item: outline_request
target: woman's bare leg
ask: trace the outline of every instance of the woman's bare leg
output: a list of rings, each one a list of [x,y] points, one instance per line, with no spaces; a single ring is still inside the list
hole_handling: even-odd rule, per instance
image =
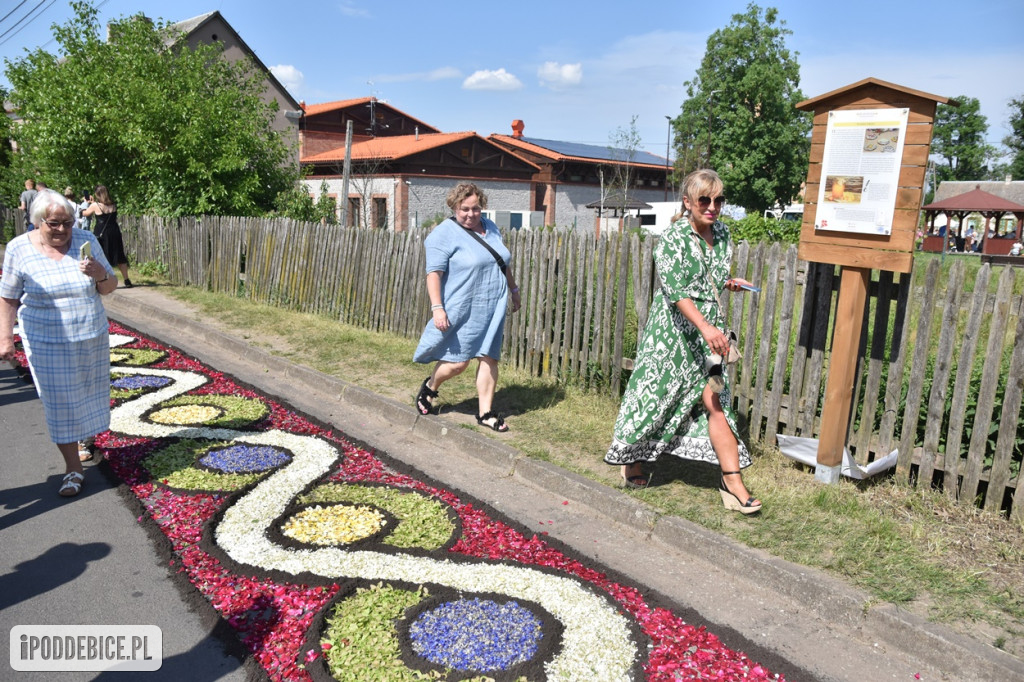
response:
[[[703,402],[708,412],[708,424],[709,438],[719,462],[722,472],[740,472],[738,450],[738,442],[726,418],[720,402],[719,395],[706,386],[702,395]],[[726,486],[741,502],[746,502],[750,495],[743,482],[741,475],[722,476]],[[760,504],[760,500],[755,500],[754,505]]]

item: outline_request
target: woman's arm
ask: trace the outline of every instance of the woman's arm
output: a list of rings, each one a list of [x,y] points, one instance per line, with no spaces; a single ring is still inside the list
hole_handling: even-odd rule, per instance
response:
[[[722,355],[728,352],[729,339],[724,332],[708,322],[700,312],[691,299],[685,298],[675,302],[676,307],[681,313],[702,335],[712,352]]]
[[[79,262],[79,271],[94,280],[97,290],[100,295],[106,295],[114,291],[118,285],[118,281],[117,277],[109,272],[104,265],[94,258],[91,257]]]
[[[428,295],[431,305],[431,309],[434,325],[441,331],[447,330],[449,326],[449,321],[444,306],[444,301],[442,300],[441,281],[442,271],[432,271],[427,274],[426,281]]]
[[[521,306],[521,297],[519,287],[515,282],[514,275],[512,271],[511,263],[506,265],[506,278],[512,303],[513,313],[519,310]]]
[[[16,312],[20,302],[16,299],[12,299],[4,297],[0,299],[0,360],[12,361],[14,358],[14,350],[13,331],[16,318]]]

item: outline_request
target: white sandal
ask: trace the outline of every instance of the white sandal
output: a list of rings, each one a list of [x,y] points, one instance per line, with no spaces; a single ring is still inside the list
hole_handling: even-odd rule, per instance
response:
[[[78,454],[80,462],[88,462],[93,460],[94,453],[92,449],[92,444],[81,440],[78,444]]]
[[[59,495],[66,497],[76,496],[80,492],[82,484],[84,480],[84,474],[77,472],[69,472],[63,477],[61,486],[59,490]]]

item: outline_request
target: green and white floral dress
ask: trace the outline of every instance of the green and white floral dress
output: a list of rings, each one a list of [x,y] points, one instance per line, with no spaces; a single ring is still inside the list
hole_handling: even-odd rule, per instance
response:
[[[712,225],[713,245],[710,249],[684,217],[677,221],[663,234],[655,251],[655,263],[661,282],[661,289],[656,295],[615,425],[613,441],[605,457],[607,464],[619,465],[642,461],[654,461],[663,453],[718,464],[708,436],[708,420],[701,396],[708,379],[703,369],[705,356],[709,350],[700,332],[684,317],[674,303],[689,298],[708,322],[724,330],[725,319],[720,307],[719,294],[730,275],[731,247],[727,225],[717,221]],[[728,422],[738,440],[740,467],[751,464],[748,449],[739,437],[731,401],[731,392],[727,382],[720,398]]]

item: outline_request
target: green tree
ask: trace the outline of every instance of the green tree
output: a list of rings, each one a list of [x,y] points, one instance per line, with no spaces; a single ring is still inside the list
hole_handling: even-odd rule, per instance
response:
[[[1011,112],[1009,119],[1011,134],[1004,138],[1003,143],[1009,150],[1010,160],[1006,172],[1019,180],[1024,180],[1024,95],[1016,99],[1011,99],[1009,104]]]
[[[231,62],[221,57],[221,45],[203,45],[193,49],[178,43],[169,25],[139,16],[119,19],[111,25],[109,41],[101,40],[97,9],[88,1],[71,2],[75,14],[66,24],[52,26],[58,54],[37,49],[14,61],[5,59],[6,74],[12,86],[10,98],[23,123],[15,127],[14,138],[20,151],[11,165],[14,180],[28,173],[44,178],[50,186],[88,187],[106,183],[124,212],[170,215],[254,215],[270,211],[277,196],[297,183],[298,169],[284,167],[289,152],[281,136],[270,126],[277,105],[262,102],[263,78],[249,61]]]
[[[964,96],[951,97],[952,104],[939,104],[936,111],[931,150],[941,160],[936,163],[935,171],[937,182],[950,180],[959,181],[981,180],[987,177],[989,161],[995,156],[996,149],[984,141],[989,127],[986,117],[980,113],[980,103],[978,99]]]
[[[810,144],[811,116],[794,108],[804,97],[799,88],[799,66],[796,56],[785,47],[785,37],[791,34],[775,8],[762,9],[752,2],[744,14],[734,14],[728,27],[714,32],[708,39],[705,54],[694,78],[686,83],[688,99],[682,104],[682,112],[674,121],[678,169],[684,173],[700,167],[713,167],[723,179],[730,202],[758,213],[776,204],[786,204],[796,197],[806,176]]]
[[[338,222],[337,211],[337,204],[335,198],[329,195],[329,187],[327,181],[323,180],[320,187],[320,193],[315,205],[316,220],[329,224],[335,224]]]

